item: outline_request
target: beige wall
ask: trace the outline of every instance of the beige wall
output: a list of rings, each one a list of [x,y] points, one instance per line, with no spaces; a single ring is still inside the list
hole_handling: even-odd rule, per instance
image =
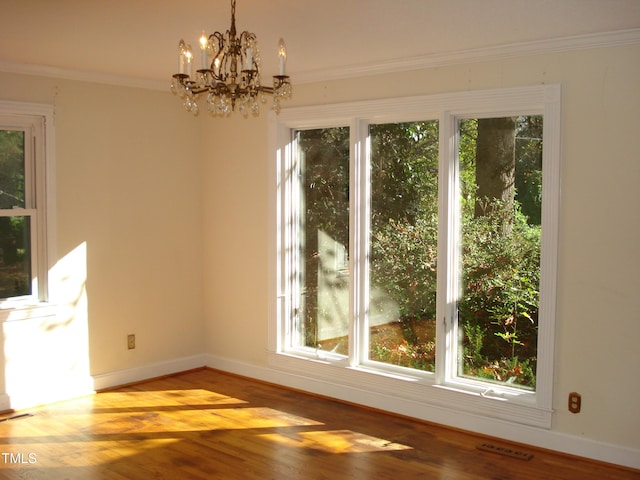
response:
[[[89,371],[94,376],[200,353],[204,350],[202,314],[202,240],[199,133],[197,119],[183,113],[169,93],[27,76],[0,74],[0,100],[46,103],[55,106],[56,160],[56,236],[54,240],[60,265],[68,265],[71,251],[86,270],[86,306],[83,311],[74,304],[75,312],[57,325],[58,338],[45,330],[43,344],[57,344],[54,350],[34,351],[28,338],[21,338],[25,351],[30,351],[30,364],[43,366],[60,351],[75,352],[76,362],[86,362],[86,344],[82,349],[77,338],[64,334],[70,324],[88,321]],[[136,333],[136,350],[127,350],[126,335]],[[69,274],[59,269],[58,280]]]
[[[640,417],[637,413],[640,391],[637,375],[640,365],[640,302],[638,274],[640,270],[640,221],[638,193],[640,182],[640,163],[636,139],[640,109],[640,47],[627,46],[470,64],[367,78],[295,86],[293,105],[311,105],[379,98],[549,83],[563,84],[563,147],[561,188],[559,270],[553,431],[636,449],[640,448]],[[204,119],[205,255],[205,316],[209,353],[266,369],[268,299],[265,295],[268,283],[268,214],[267,153],[268,135],[265,117],[252,120]],[[575,390],[583,395],[583,411],[577,415],[567,412],[567,394]]]
[[[245,119],[238,115],[228,118],[203,118],[203,195],[204,215],[205,323],[208,353],[261,365],[266,363],[268,299],[267,293],[268,215],[267,173],[268,161],[267,114],[260,117]]]

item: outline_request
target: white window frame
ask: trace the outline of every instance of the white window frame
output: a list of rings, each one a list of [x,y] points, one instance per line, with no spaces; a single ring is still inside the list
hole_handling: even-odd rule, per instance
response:
[[[272,181],[271,194],[272,229],[270,293],[272,300],[269,324],[269,359],[273,368],[314,379],[329,387],[327,391],[335,392],[343,388],[379,395],[393,395],[396,400],[409,402],[412,406],[436,407],[546,428],[551,428],[552,411],[558,235],[560,188],[560,124],[561,90],[559,85],[536,86],[446,94],[332,105],[283,109],[279,116],[272,115],[270,124]],[[294,236],[295,194],[289,174],[292,170],[296,148],[292,132],[301,129],[350,126],[351,138],[350,188],[352,197],[367,203],[369,196],[367,179],[369,149],[368,124],[433,120],[438,119],[440,132],[438,300],[437,307],[437,354],[435,374],[367,361],[364,342],[366,293],[366,264],[357,260],[367,254],[368,238],[357,238],[358,232],[368,231],[368,218],[355,208],[350,209],[350,266],[351,284],[349,358],[294,347],[290,340],[293,333],[286,313],[291,311],[294,292],[288,274],[295,262]],[[536,388],[535,392],[458,377],[455,350],[457,346],[456,302],[457,262],[457,216],[455,206],[459,196],[455,171],[457,159],[457,123],[459,119],[540,114],[544,116],[541,271]]]
[[[0,321],[15,320],[32,317],[40,307],[47,306],[49,299],[49,273],[54,260],[54,222],[53,214],[55,210],[54,195],[55,148],[54,143],[53,107],[49,105],[6,101],[0,101],[0,129],[13,129],[25,132],[25,179],[26,185],[25,208],[13,208],[11,212],[3,211],[7,216],[28,216],[31,220],[31,245],[32,295],[0,299]]]

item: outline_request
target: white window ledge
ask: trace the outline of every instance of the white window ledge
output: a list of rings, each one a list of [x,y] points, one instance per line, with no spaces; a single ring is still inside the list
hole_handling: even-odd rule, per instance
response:
[[[429,416],[429,412],[448,410],[453,415],[464,413],[492,418],[513,423],[548,429],[551,425],[553,410],[538,406],[533,396],[524,392],[520,395],[497,394],[493,391],[489,392],[472,391],[467,388],[458,388],[448,385],[439,385],[422,375],[406,375],[359,366],[348,368],[325,360],[307,357],[287,352],[270,352],[269,359],[270,366],[277,370],[293,374],[299,379],[306,378],[311,386],[310,391],[332,397],[341,398],[341,394],[347,391],[351,392],[350,401],[357,403],[368,404],[374,407],[441,423],[445,423]],[[374,397],[385,397],[391,396],[395,399],[392,404],[369,402]],[[358,393],[358,398],[353,397],[354,392]]]
[[[46,302],[40,302],[29,299],[17,299],[13,300],[0,301],[0,323],[49,317],[57,315],[57,305]]]

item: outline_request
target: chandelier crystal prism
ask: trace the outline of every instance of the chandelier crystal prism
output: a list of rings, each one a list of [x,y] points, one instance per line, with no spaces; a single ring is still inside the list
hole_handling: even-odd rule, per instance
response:
[[[255,34],[244,30],[238,37],[235,24],[235,0],[231,0],[231,27],[223,34],[217,31],[207,37],[204,30],[200,39],[201,67],[193,74],[194,53],[190,45],[181,40],[178,45],[179,61],[179,73],[172,75],[171,88],[172,93],[183,99],[184,108],[195,115],[199,113],[198,98],[206,96],[206,108],[213,116],[228,116],[237,108],[245,117],[249,114],[258,115],[260,111],[260,103],[266,103],[266,95],[272,95],[272,108],[279,114],[281,100],[288,99],[293,95],[289,76],[285,74],[286,58],[286,47],[283,38],[278,44],[279,74],[273,77],[273,86],[262,86],[261,81],[261,59]]]

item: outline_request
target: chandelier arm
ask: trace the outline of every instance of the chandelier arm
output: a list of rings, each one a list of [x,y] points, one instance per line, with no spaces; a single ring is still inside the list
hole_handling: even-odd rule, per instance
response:
[[[238,40],[239,54],[243,72],[248,72],[253,71],[250,76],[258,76],[259,72],[259,64],[260,62],[257,50],[257,38],[255,34],[245,30],[241,34]]]
[[[209,40],[212,46],[213,50],[213,58],[210,66],[211,70],[218,71],[216,74],[216,80],[220,81],[224,81],[220,74],[222,71],[222,62],[224,54],[224,37],[222,33],[217,31],[209,36]]]

